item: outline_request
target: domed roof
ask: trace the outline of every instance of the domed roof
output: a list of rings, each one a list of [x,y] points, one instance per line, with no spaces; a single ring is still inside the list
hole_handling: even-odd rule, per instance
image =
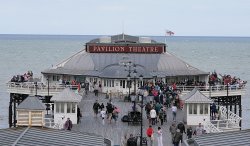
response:
[[[59,64],[52,68],[44,71],[41,73],[56,74],[83,75],[89,76],[93,76],[107,78],[126,78],[127,74],[125,70],[124,66],[119,65],[119,62],[125,58],[129,59],[131,62],[137,66],[136,69],[138,74],[142,74],[146,78],[151,78],[154,76],[162,77],[171,76],[196,75],[208,75],[208,73],[193,67],[187,63],[181,60],[175,56],[165,51],[165,44],[157,42],[149,38],[145,37],[130,36],[130,35],[121,34],[108,37],[103,37],[91,40],[86,45],[86,50],[82,50],[74,55],[63,61]],[[95,49],[101,52],[90,51],[89,46],[97,46]],[[158,46],[159,50],[155,49],[154,51],[154,46]],[[125,52],[119,52],[119,45],[121,50]],[[125,51],[125,47],[129,50]]]
[[[146,77],[150,78],[153,76],[163,77],[170,76],[195,75],[204,75],[208,74],[208,73],[193,67],[187,63],[181,60],[175,56],[167,52],[159,54],[150,54],[128,53],[89,53],[82,50],[59,64],[53,68],[44,71],[41,73],[60,74],[83,75],[103,77],[106,78],[126,78],[127,73],[124,69],[124,67],[119,65],[119,63],[125,56],[130,59],[133,63],[137,65],[136,69],[137,69],[138,74],[142,74]]]

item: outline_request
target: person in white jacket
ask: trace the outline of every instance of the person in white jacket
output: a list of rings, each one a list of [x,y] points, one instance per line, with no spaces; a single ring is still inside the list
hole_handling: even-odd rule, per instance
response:
[[[161,127],[158,127],[157,136],[157,138],[158,146],[163,146],[162,137],[162,131]]]
[[[155,109],[153,107],[150,111],[150,116],[152,123],[152,125],[155,125],[156,121],[157,114],[156,113]]]

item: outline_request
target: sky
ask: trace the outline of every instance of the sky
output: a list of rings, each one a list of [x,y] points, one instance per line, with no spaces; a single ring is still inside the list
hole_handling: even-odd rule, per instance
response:
[[[237,36],[250,37],[250,0],[0,0],[0,34],[47,34],[70,35],[111,35],[123,33],[131,35],[143,35],[164,36],[167,29],[174,32],[176,36]]]

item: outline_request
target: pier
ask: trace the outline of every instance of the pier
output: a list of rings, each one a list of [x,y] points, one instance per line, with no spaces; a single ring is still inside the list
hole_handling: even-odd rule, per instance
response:
[[[112,103],[119,108],[121,112],[120,111],[119,116],[117,121],[116,123],[113,119],[110,125],[107,119],[105,119],[105,123],[103,125],[102,120],[99,113],[97,117],[94,116],[94,115],[92,107],[96,99],[97,99],[99,103],[104,103],[105,106],[109,99],[105,99],[105,95],[102,95],[98,97],[96,97],[91,93],[88,95],[83,97],[82,101],[80,102],[80,106],[82,113],[83,117],[81,118],[81,122],[80,124],[74,125],[72,130],[77,131],[90,133],[94,133],[102,136],[112,141],[112,145],[120,145],[124,140],[124,135],[127,135],[128,138],[131,133],[135,136],[140,136],[140,124],[136,125],[130,125],[129,126],[127,122],[122,122],[121,120],[122,116],[127,115],[129,111],[132,111],[132,103],[130,102],[125,102],[121,100],[116,98],[112,100]],[[169,133],[169,128],[173,121],[172,118],[172,113],[170,108],[168,109],[167,122],[164,122],[163,126],[161,126],[159,122],[155,125],[153,125],[154,132],[156,133],[159,125],[162,128],[163,132],[163,141],[164,145],[168,146],[172,145],[171,136],[170,131]],[[143,108],[143,136],[146,137],[146,130],[149,126],[145,111]],[[183,121],[183,111],[179,109],[177,113],[177,118],[176,122]],[[157,137],[155,133],[155,138],[154,143],[157,144]],[[184,134],[184,139],[186,139],[186,137]],[[140,107],[139,110],[140,112]]]

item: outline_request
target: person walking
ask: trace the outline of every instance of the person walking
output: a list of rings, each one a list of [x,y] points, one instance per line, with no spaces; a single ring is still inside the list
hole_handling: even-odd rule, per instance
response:
[[[157,138],[158,146],[163,146],[162,137],[162,131],[161,127],[158,127],[157,136]]]
[[[107,103],[107,106],[106,107],[108,115],[109,123],[111,123],[112,118],[112,114],[114,109],[111,103]]]
[[[173,122],[169,129],[169,132],[170,130],[172,141],[174,138],[174,136],[176,132],[176,126],[175,122]]]
[[[163,110],[162,108],[159,112],[159,120],[161,125],[163,125],[164,115]]]
[[[152,125],[155,125],[157,116],[156,111],[153,107],[150,111],[150,116],[152,123]]]
[[[101,112],[103,110],[105,106],[104,105],[102,102],[100,106]]]
[[[71,130],[73,126],[72,122],[69,117],[68,119],[67,117],[67,120],[64,125],[64,129],[67,130],[71,131]]]
[[[182,134],[181,137],[181,141],[183,144],[183,133],[185,133],[186,135],[185,127],[184,123],[181,121],[180,121],[177,126],[177,129],[179,129],[181,134]]]
[[[100,113],[101,114],[102,122],[103,126],[105,123],[106,111],[103,109],[105,108],[103,108]]]
[[[153,146],[153,142],[154,138],[153,135],[154,131],[151,125],[150,124],[146,132],[146,133],[150,141],[150,146]]]
[[[177,129],[174,135],[173,140],[173,145],[175,146],[179,146],[180,140],[181,142],[182,133],[181,135],[180,129]]]
[[[172,108],[173,121],[176,121],[177,107],[174,103],[172,107],[171,110]]]
[[[97,117],[99,106],[100,108],[100,105],[97,100],[96,100],[94,104],[93,105],[93,109],[95,117]]]

